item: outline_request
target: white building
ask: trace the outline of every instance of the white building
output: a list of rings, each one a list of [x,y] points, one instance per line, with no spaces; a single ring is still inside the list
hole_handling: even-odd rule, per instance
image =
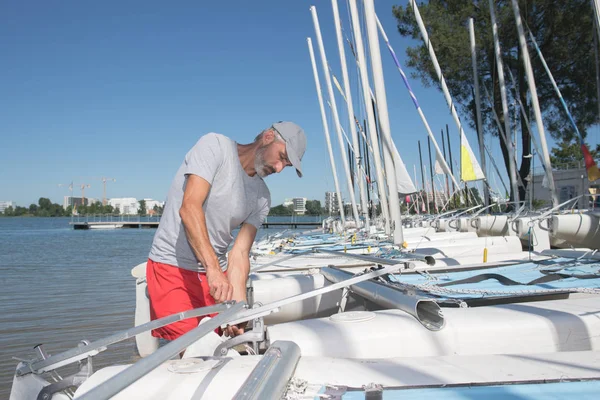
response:
[[[151,214],[155,213],[154,212],[154,207],[164,207],[165,202],[163,202],[147,198],[148,199],[144,199],[144,200],[146,204],[146,213]]]
[[[115,208],[119,208],[120,214],[125,215],[133,215],[138,214],[139,204],[136,198],[112,198],[108,200],[108,204]]]
[[[71,207],[75,206],[79,207],[83,204],[82,201],[82,197],[64,196],[63,201],[63,209],[67,209],[70,205]],[[86,205],[90,204],[88,198],[85,198],[85,203]]]
[[[587,177],[587,173],[585,168],[560,169],[553,170],[553,175],[559,203],[561,203],[584,194],[585,195],[600,193],[600,179],[594,182],[590,182]],[[528,187],[525,201],[529,202],[530,197],[537,201],[543,201],[546,206],[551,205],[551,195],[549,189],[546,187],[543,170],[536,168],[533,174],[533,184]],[[584,196],[575,203],[575,207],[581,209],[586,209],[591,208],[593,200],[591,196]]]
[[[293,198],[292,200],[293,208],[293,212],[298,215],[304,215],[306,211],[306,204],[307,198]]]
[[[292,206],[293,204],[293,199],[291,198],[286,198],[282,204],[285,207]]]
[[[15,204],[11,201],[0,201],[0,213],[2,213],[4,212],[6,208],[11,207],[14,209],[15,208]]]
[[[325,200],[324,207],[327,213],[332,214],[340,213],[339,212],[339,208],[338,197],[336,192],[326,192],[325,195]]]

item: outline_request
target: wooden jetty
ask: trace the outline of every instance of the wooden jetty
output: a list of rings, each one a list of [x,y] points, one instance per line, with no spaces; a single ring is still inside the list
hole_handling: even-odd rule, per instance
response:
[[[72,220],[70,224],[76,230],[103,229],[132,229],[153,228],[157,228],[159,224],[159,219],[146,220],[146,221],[135,218],[136,219],[117,219],[119,218],[108,219],[80,218]],[[322,221],[318,220],[314,221],[293,220],[283,221],[270,221],[267,219],[262,225],[263,228],[281,228],[285,227],[294,229],[301,228],[316,227],[321,226]]]

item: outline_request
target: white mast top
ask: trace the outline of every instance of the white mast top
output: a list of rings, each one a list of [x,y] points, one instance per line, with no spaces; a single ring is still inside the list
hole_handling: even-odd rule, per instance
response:
[[[380,202],[385,225],[385,230],[386,234],[390,234],[390,225],[389,210],[381,159],[379,149],[379,143],[373,108],[371,106],[371,98],[370,87],[361,30],[359,22],[356,0],[349,0],[350,11],[353,29],[356,42],[356,55],[360,73],[361,83],[367,116],[368,129],[370,138],[377,179],[377,184]]]
[[[334,93],[329,70],[329,65],[326,56],[316,9],[316,6],[311,6],[310,9],[312,15],[315,32],[321,58],[323,71],[330,101],[333,118],[336,129],[342,160],[344,167],[349,195],[352,204],[353,214],[357,227],[359,223],[359,216],[352,185],[352,181],[342,134]]]
[[[321,92],[321,87],[317,68],[312,43],[311,38],[307,38],[308,47],[312,65],[316,88],[320,109],[324,132],[331,164],[335,187],[338,199],[338,204],[342,225],[345,226],[345,218],[342,199],[335,164],[326,115]]]
[[[400,207],[393,156],[393,145],[392,141],[384,79],[381,58],[375,12],[373,0],[364,0],[364,8],[371,61],[378,114],[383,144],[383,150],[389,198],[390,215],[395,224],[393,238],[394,244],[400,245],[404,242]]]
[[[354,163],[357,174],[356,179],[358,183],[361,205],[361,211],[367,227],[369,226],[369,220],[367,198],[365,183],[361,174],[361,168],[360,151],[357,131],[354,119],[354,112],[346,61],[345,53],[338,8],[337,4],[337,0],[332,0],[332,4],[334,20],[336,31],[337,42],[339,51],[345,97],[349,121],[350,131],[352,139],[354,151]]]
[[[519,37],[519,41],[523,57],[523,62],[527,76],[527,79],[531,96],[531,100],[536,122],[537,129],[539,134],[548,183],[551,194],[553,207],[557,207],[559,203],[554,181],[546,139],[544,126],[538,99],[536,86],[528,50],[517,0],[512,0],[512,5],[514,12]]]

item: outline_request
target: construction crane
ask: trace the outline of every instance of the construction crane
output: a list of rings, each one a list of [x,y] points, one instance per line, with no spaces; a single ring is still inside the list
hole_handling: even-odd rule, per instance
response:
[[[63,187],[67,186],[69,190],[70,194],[70,200],[72,203],[73,195],[73,182],[69,183],[71,184],[58,184],[58,187]],[[63,208],[66,208],[66,206],[64,202],[63,203]]]
[[[73,187],[73,182],[69,183],[71,184],[58,184],[58,187],[63,187],[68,186],[68,188],[70,192],[70,197],[72,197]]]
[[[91,186],[92,185],[88,184],[82,183],[84,184],[78,184],[80,187],[82,192],[81,203],[82,206],[85,206],[85,187],[90,188]]]
[[[107,202],[106,195],[106,182],[109,181],[116,182],[116,180],[115,178],[111,178],[103,177],[99,179],[101,179],[103,183],[103,196],[102,205],[105,206]]]

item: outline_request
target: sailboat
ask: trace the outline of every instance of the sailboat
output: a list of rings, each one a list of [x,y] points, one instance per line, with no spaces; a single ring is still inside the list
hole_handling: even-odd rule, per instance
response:
[[[600,255],[590,249],[550,250],[550,237],[565,231],[554,226],[557,209],[541,214],[526,214],[520,209],[512,215],[484,216],[487,207],[478,207],[400,221],[403,243],[395,247],[383,227],[375,239],[371,231],[357,229],[332,232],[325,226],[323,232],[269,238],[257,245],[247,289],[247,302],[227,303],[179,313],[150,322],[143,262],[131,271],[136,284],[136,326],[50,357],[40,348],[40,357],[19,362],[13,381],[11,400],[36,398],[61,400],[72,398],[65,390],[75,388],[74,399],[194,399],[415,398],[510,397],[523,399],[544,398],[595,398],[600,389]],[[94,370],[94,357],[118,342],[136,337],[141,360]],[[161,347],[148,332],[178,320],[218,313],[202,321],[196,329]],[[246,333],[232,338],[218,337],[215,328],[246,322]],[[363,240],[374,240],[375,254],[354,254],[347,248]],[[468,142],[463,156],[470,161],[464,177],[480,177]],[[372,30],[376,23],[373,0],[365,0],[367,23]],[[71,367],[69,375],[55,375],[62,367]],[[587,219],[590,233],[599,224]],[[352,12],[356,12],[355,0],[350,0]]]

